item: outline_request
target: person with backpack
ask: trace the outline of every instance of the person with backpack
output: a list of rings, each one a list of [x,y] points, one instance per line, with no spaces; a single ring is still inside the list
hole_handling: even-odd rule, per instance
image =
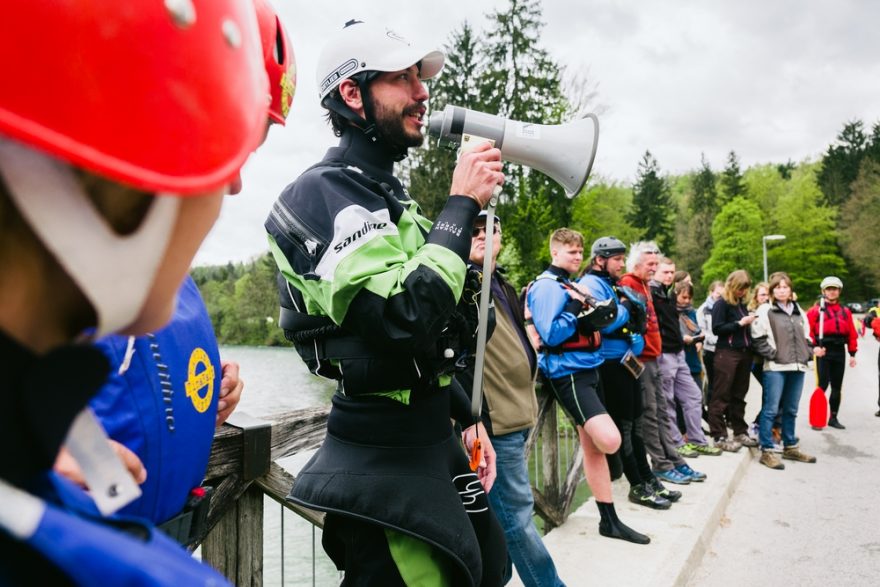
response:
[[[568,228],[559,228],[550,237],[551,264],[528,288],[527,301],[532,323],[541,341],[539,349],[539,366],[558,402],[575,423],[583,453],[584,472],[600,513],[599,533],[604,536],[647,545],[651,538],[626,526],[619,518],[614,506],[610,473],[606,455],[615,453],[620,447],[622,437],[605,407],[598,368],[603,362],[600,330],[619,322],[617,307],[612,301],[599,302],[582,286],[572,283],[571,277],[577,273],[583,260],[583,238],[581,234]]]
[[[618,304],[621,324],[603,329],[600,351],[604,359],[598,370],[604,387],[610,391],[605,396],[605,406],[621,433],[622,442],[618,453],[623,473],[630,485],[628,496],[630,502],[654,509],[669,509],[673,503],[682,497],[680,492],[667,489],[652,471],[648,459],[642,432],[643,399],[638,380],[644,367],[636,358],[644,349],[644,334],[647,329],[647,312],[646,299],[629,288],[619,285],[618,281],[625,268],[626,246],[622,241],[610,236],[598,238],[591,246],[591,256],[588,269],[578,282],[590,288],[597,299],[611,299]]]
[[[820,284],[822,296],[819,302],[809,309],[807,315],[810,326],[810,334],[813,345],[821,349],[816,353],[819,385],[826,392],[830,383],[831,389],[829,401],[831,415],[827,426],[837,429],[846,429],[838,417],[842,396],[842,385],[845,367],[847,362],[846,355],[850,355],[848,362],[851,368],[856,367],[856,354],[858,350],[858,337],[851,312],[847,307],[841,304],[839,299],[844,283],[836,276],[827,276]]]

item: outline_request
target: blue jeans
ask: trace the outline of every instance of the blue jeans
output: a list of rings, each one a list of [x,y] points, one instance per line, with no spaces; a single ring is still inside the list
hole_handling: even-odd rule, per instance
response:
[[[530,430],[525,430],[503,435],[492,436],[491,441],[496,453],[497,477],[489,495],[491,505],[505,533],[509,555],[524,586],[556,587],[565,585],[557,575],[555,566],[533,521],[533,499],[525,457],[525,444]]]
[[[759,423],[759,438],[762,449],[773,448],[772,428],[777,412],[781,410],[782,436],[784,446],[794,446],[798,444],[798,439],[795,434],[795,423],[804,381],[804,371],[774,371],[764,370],[763,375],[763,403]]]

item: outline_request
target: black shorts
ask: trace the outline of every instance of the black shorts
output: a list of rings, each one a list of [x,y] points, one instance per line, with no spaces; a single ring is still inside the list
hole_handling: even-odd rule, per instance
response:
[[[558,402],[569,415],[578,425],[582,426],[591,418],[598,415],[607,413],[604,404],[604,397],[597,369],[588,369],[562,377],[551,379],[550,386]]]

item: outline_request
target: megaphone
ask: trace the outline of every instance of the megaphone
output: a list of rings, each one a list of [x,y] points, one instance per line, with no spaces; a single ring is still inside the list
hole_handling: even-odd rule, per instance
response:
[[[475,137],[493,141],[495,147],[501,149],[503,160],[528,166],[544,173],[561,185],[569,198],[574,197],[583,187],[589,175],[595,156],[598,139],[598,118],[592,113],[579,120],[561,125],[546,125],[520,122],[448,104],[443,111],[432,114],[428,122],[428,134],[438,138],[440,144],[446,146],[459,146]]]

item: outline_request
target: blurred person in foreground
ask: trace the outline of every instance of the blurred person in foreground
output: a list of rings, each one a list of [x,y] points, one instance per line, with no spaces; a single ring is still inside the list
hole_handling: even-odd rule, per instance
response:
[[[0,426],[5,446],[16,446],[0,459],[0,584],[81,585],[224,585],[227,581],[142,520],[116,515],[104,518],[90,495],[50,470],[69,428],[108,375],[108,361],[90,342],[107,333],[141,334],[160,328],[172,315],[176,295],[195,252],[218,216],[224,193],[265,133],[268,85],[262,64],[253,7],[248,3],[219,0],[186,4],[157,3],[126,11],[116,4],[56,2],[48,9],[43,1],[16,5],[0,22],[0,50],[28,57],[3,62],[4,78],[15,81],[0,97],[0,310],[0,340],[6,404]],[[44,89],[47,71],[66,93],[63,101]],[[89,432],[81,444],[105,443],[105,438]],[[77,43],[60,42],[76,32]]]

